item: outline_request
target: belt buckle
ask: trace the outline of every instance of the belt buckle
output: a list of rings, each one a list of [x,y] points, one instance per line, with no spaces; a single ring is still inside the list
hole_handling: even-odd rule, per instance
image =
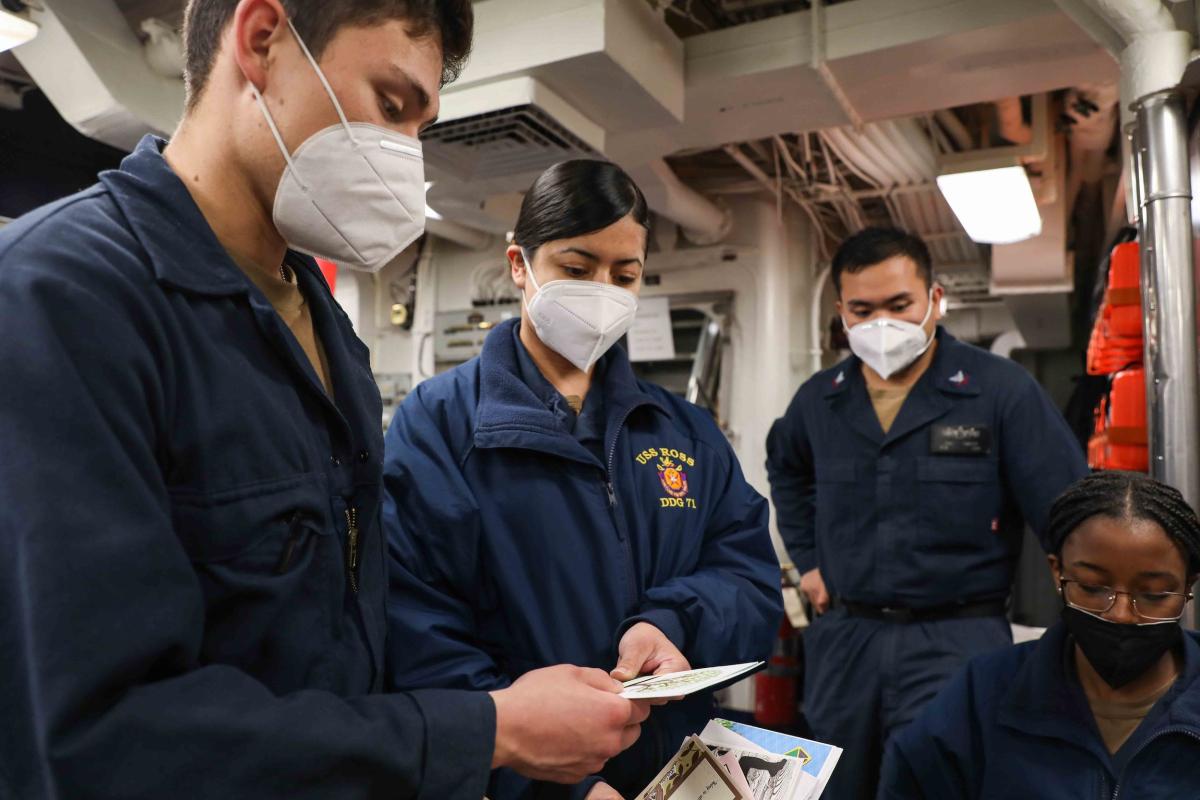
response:
[[[909,609],[905,608],[885,607],[880,608],[880,612],[885,621],[904,622],[911,620],[911,614]]]

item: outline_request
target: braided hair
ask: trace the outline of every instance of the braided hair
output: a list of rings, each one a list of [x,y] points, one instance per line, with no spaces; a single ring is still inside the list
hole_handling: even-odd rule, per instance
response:
[[[1065,539],[1087,519],[1099,515],[1115,519],[1141,519],[1156,522],[1181,549],[1187,558],[1189,574],[1200,573],[1200,519],[1178,490],[1141,473],[1118,471],[1104,471],[1095,473],[1077,482],[1063,492],[1052,506],[1047,527],[1047,539],[1053,552],[1060,553]]]

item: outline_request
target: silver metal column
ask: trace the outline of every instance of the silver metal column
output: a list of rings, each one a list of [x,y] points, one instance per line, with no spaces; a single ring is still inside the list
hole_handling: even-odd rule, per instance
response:
[[[685,397],[687,401],[701,406],[715,413],[717,400],[715,396],[721,364],[722,325],[717,317],[711,316],[704,322],[700,333],[692,371],[689,377]]]
[[[1200,378],[1197,359],[1196,304],[1186,106],[1181,92],[1170,90],[1146,96],[1136,103],[1137,127],[1134,136],[1134,164],[1140,168],[1140,233],[1151,474],[1180,490],[1193,508],[1200,508]]]

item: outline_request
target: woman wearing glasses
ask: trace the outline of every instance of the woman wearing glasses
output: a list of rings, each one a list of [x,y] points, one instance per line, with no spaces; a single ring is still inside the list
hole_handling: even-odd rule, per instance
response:
[[[1200,635],[1181,626],[1200,567],[1200,520],[1176,490],[1138,473],[1106,472],[1087,477],[1066,491],[1053,507],[1048,528],[1051,569],[1063,602],[1062,620],[1040,639],[976,659],[953,679],[917,720],[891,740],[884,765],[881,798],[978,798],[1025,797],[1084,798],[1130,797],[1142,799],[1200,797]]]

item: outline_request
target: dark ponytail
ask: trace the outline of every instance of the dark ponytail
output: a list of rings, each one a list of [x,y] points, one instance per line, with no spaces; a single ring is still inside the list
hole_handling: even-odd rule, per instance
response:
[[[643,194],[628,174],[614,164],[605,161],[580,159],[561,162],[549,168],[538,177],[524,197],[513,237],[515,243],[524,248],[531,259],[537,249],[547,242],[584,235],[603,229],[630,215],[645,229],[649,230],[649,211]]]

